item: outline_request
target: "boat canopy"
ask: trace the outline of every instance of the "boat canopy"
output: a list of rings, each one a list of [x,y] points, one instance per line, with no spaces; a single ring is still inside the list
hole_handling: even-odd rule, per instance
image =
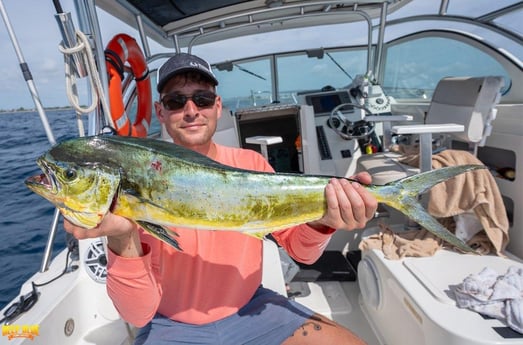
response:
[[[258,0],[252,1],[221,0],[217,1],[186,1],[176,0],[167,2],[157,1],[139,1],[135,0],[125,1],[104,0],[96,2],[99,7],[133,27],[138,29],[137,18],[142,22],[147,36],[167,47],[183,47],[235,37],[295,28],[360,21],[365,17],[366,19],[379,18],[384,8],[390,13],[405,5],[412,0],[338,1]]]
[[[137,29],[143,28],[147,36],[164,46],[178,50],[182,48],[234,37],[294,28],[345,23],[364,20],[371,21],[374,29],[381,25],[390,26],[410,22],[435,22],[434,26],[451,30],[461,30],[451,24],[441,25],[441,21],[466,23],[479,27],[485,27],[521,44],[523,32],[522,23],[517,19],[523,17],[523,2],[512,0],[489,1],[485,0],[425,0],[421,1],[403,0],[315,1],[285,0],[259,0],[241,1],[235,0],[195,1],[173,0],[168,2],[160,1],[116,0],[97,0],[97,6],[131,26]]]

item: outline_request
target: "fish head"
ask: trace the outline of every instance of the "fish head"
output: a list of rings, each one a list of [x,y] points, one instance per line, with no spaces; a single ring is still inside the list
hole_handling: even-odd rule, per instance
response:
[[[83,163],[72,161],[62,161],[54,159],[52,150],[38,158],[37,163],[44,173],[27,178],[25,182],[28,188],[48,200],[60,210],[64,217],[74,224],[86,228],[92,228],[98,225],[110,209],[117,195],[121,178],[118,169],[101,164],[93,163]]]

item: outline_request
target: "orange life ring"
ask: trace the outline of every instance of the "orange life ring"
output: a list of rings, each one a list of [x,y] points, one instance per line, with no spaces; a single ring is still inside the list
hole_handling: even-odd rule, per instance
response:
[[[118,34],[111,39],[105,50],[106,70],[107,68],[109,79],[109,94],[111,115],[118,134],[124,136],[146,137],[151,120],[152,110],[152,98],[151,87],[148,68],[145,58],[140,48],[135,39],[125,34]],[[138,104],[136,118],[132,125],[125,110],[125,106],[123,101],[122,82],[124,78],[124,68],[126,61],[129,65],[135,77],[137,92]]]

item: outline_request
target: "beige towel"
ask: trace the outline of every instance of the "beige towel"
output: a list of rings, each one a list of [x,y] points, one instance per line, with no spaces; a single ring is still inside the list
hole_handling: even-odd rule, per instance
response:
[[[509,224],[501,194],[493,176],[488,169],[465,173],[433,187],[430,191],[428,210],[430,214],[437,218],[451,217],[473,209],[480,222],[497,255],[502,255],[509,240],[508,232]],[[432,156],[432,165],[434,169],[449,166],[469,164],[484,164],[468,151],[454,150],[446,150]],[[484,235],[479,234],[469,241],[469,245],[484,247]],[[418,166],[418,155],[405,158],[402,162],[408,164]]]
[[[437,237],[425,229],[404,231],[397,233],[393,232],[389,227],[383,224],[379,224],[381,231],[377,234],[369,236],[363,239],[359,247],[362,250],[379,249],[383,251],[384,255],[387,259],[396,260],[406,257],[419,257],[432,256],[441,246],[442,240]]]
[[[502,256],[509,239],[508,234],[509,225],[503,201],[495,180],[489,171],[485,169],[463,174],[435,186],[431,189],[428,210],[430,214],[439,219],[444,226],[451,231],[455,230],[455,222],[452,217],[471,210],[476,214],[484,230],[476,234],[467,243],[481,254],[495,253]],[[360,245],[360,249],[381,249],[387,259],[398,259],[408,256],[432,256],[442,246],[442,241],[431,233],[424,229],[394,233],[387,227],[380,225],[382,231],[378,234],[363,239]],[[477,158],[468,152],[456,150],[446,150],[433,156],[432,163],[434,169],[446,166],[469,164],[483,164]],[[410,155],[402,159],[402,163],[419,166],[419,155]]]

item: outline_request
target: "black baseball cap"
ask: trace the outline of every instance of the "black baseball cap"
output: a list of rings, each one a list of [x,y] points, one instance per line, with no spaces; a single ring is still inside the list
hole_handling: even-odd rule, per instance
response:
[[[218,81],[212,72],[210,64],[206,61],[197,56],[186,53],[177,53],[177,54],[168,59],[159,69],[158,74],[157,91],[160,92],[167,82],[169,80],[177,74],[189,71],[195,71],[200,73],[209,79],[214,83],[214,86],[218,85]]]

